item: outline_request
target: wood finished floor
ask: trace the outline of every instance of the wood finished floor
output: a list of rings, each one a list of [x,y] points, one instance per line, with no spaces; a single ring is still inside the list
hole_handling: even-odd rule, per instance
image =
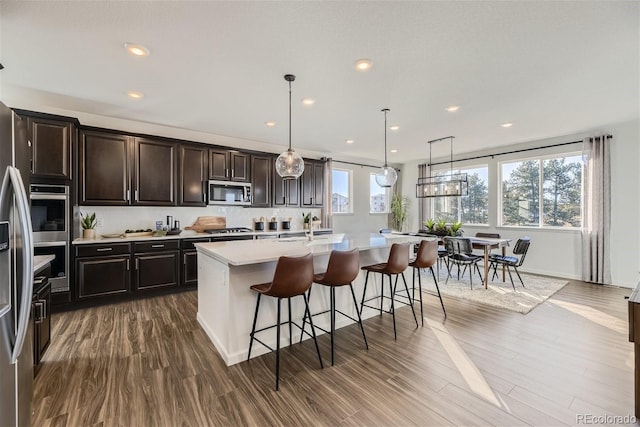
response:
[[[103,426],[342,425],[446,425],[547,426],[580,424],[575,414],[624,415],[633,414],[633,391],[632,344],[628,342],[626,299],[631,290],[572,282],[527,316],[459,299],[444,297],[448,315],[444,321],[437,297],[425,298],[425,326],[416,329],[408,307],[398,310],[398,340],[394,341],[390,315],[375,317],[364,322],[370,349],[365,351],[359,329],[353,326],[339,330],[336,336],[336,365],[329,367],[329,337],[319,337],[326,368],[321,370],[311,341],[282,351],[281,391],[273,391],[275,355],[267,355],[227,368],[196,321],[197,295],[195,291],[53,315],[53,341],[35,381],[33,426]]]

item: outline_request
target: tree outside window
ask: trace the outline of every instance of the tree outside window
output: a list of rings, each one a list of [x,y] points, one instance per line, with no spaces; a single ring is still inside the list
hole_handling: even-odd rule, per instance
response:
[[[455,222],[459,221],[468,224],[488,224],[488,166],[479,167],[441,171],[434,171],[433,176],[444,176],[452,173],[466,173],[468,180],[468,195],[459,197],[436,197],[432,199],[433,213],[433,218],[438,219],[442,219],[448,222]]]

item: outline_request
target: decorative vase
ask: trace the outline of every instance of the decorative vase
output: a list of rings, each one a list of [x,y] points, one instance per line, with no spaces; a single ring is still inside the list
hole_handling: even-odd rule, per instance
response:
[[[95,239],[95,229],[83,229],[83,238],[86,239]]]

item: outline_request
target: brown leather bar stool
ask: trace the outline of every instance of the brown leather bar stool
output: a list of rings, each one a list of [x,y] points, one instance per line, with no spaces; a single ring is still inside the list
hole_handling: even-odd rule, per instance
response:
[[[367,271],[360,311],[360,316],[364,307],[378,309],[378,307],[367,305],[365,303],[372,300],[380,298],[380,304],[379,309],[381,316],[383,311],[384,289],[384,280],[385,274],[389,279],[390,296],[391,304],[390,312],[393,316],[394,336],[395,340],[397,337],[394,304],[396,296],[396,291],[399,275],[403,279],[405,290],[409,296],[409,292],[404,273],[409,263],[409,243],[394,243],[391,248],[387,262],[362,267],[361,269]],[[376,273],[380,273],[382,278],[381,295],[369,299],[365,299],[369,275],[370,272]],[[416,315],[412,304],[410,302],[410,306],[416,323],[416,327],[418,327]],[[392,278],[392,274],[396,276],[394,285],[391,284]]]
[[[274,350],[254,335],[257,333],[275,327],[277,331],[276,336],[276,381],[275,390],[279,390],[280,350],[280,324],[289,324],[289,338],[291,346],[292,324],[301,329],[302,333],[306,333],[302,327],[291,321],[291,297],[302,296],[305,303],[305,316],[309,314],[309,320],[313,334],[307,334],[313,337],[321,369],[323,365],[312,321],[309,312],[309,307],[306,292],[310,287],[314,278],[313,267],[313,258],[311,253],[301,257],[280,257],[277,263],[273,279],[271,282],[253,285],[249,288],[257,292],[257,300],[250,341],[247,361],[250,357],[253,341],[257,341],[272,351]],[[256,330],[256,326],[259,310],[261,295],[277,298],[277,324]],[[289,321],[281,323],[281,301],[283,297],[287,299],[289,311]]]
[[[349,251],[332,251],[328,263],[326,272],[321,274],[315,274],[313,282],[329,287],[330,291],[330,309],[317,313],[312,314],[313,317],[321,314],[330,313],[330,332],[318,326],[314,326],[326,333],[330,333],[331,339],[331,365],[334,366],[334,344],[335,322],[335,313],[337,312],[359,324],[363,337],[366,348],[368,349],[368,345],[352,284],[359,272],[359,249],[353,249]],[[336,309],[335,296],[335,292],[336,288],[349,285],[357,317],[356,319]],[[306,314],[303,323],[303,331],[305,326]],[[310,301],[311,288],[308,295]]]
[[[420,269],[430,269],[432,275],[445,317],[446,317],[446,312],[439,288],[437,279],[432,266],[438,262],[438,244],[437,240],[422,240],[418,248],[415,260],[409,263],[409,266],[413,267],[412,280],[412,294],[415,289],[415,280],[416,272],[417,270],[420,304],[420,309],[422,320],[422,327],[424,324],[422,293]],[[415,302],[415,295],[413,299]]]

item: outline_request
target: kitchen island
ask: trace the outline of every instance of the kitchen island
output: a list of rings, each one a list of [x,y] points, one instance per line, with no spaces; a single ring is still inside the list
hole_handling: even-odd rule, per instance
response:
[[[302,256],[312,252],[314,259],[314,271],[318,273],[325,271],[331,250],[359,249],[361,266],[387,261],[390,248],[393,243],[419,243],[422,237],[391,234],[367,234],[336,234],[317,236],[311,241],[300,237],[260,240],[202,243],[196,245],[198,253],[198,310],[197,319],[227,365],[232,365],[247,359],[249,339],[257,295],[248,288],[252,285],[271,281],[279,256]],[[258,329],[275,323],[276,313],[276,299],[267,299],[262,303],[257,325]],[[316,284],[310,303],[312,314],[329,308],[329,291]],[[336,293],[336,305],[338,309],[355,317],[355,313],[350,293],[347,288]],[[302,298],[293,298],[292,303],[292,320],[300,323],[305,307]],[[375,296],[380,287],[378,275],[372,275],[366,297]],[[362,297],[365,273],[361,272],[353,284],[357,299]],[[271,346],[275,346],[275,328],[271,332],[263,332],[261,339]],[[329,316],[314,317],[314,324],[329,329]],[[270,350],[256,342],[252,352],[253,357],[263,354]],[[289,345],[288,328],[283,328],[281,347]],[[345,326],[353,321],[341,316],[337,319],[336,328]],[[363,320],[379,312],[367,308],[362,314]],[[294,328],[293,340],[300,339],[300,331]]]

